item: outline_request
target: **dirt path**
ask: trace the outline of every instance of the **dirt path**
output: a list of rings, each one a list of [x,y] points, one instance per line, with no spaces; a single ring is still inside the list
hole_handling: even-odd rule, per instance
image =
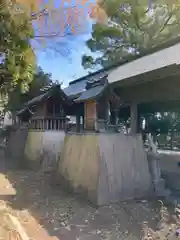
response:
[[[30,171],[21,171],[11,167],[7,168],[1,156],[0,165],[0,199],[5,201],[9,205],[11,210],[25,228],[30,237],[35,240],[53,240],[57,239],[64,240],[91,240],[106,239],[110,240],[123,239],[141,240],[141,223],[144,221],[148,221],[151,226],[155,226],[157,222],[157,214],[154,204],[145,201],[137,203],[135,202],[114,204],[96,209],[79,199],[61,191],[59,187],[55,188],[50,185],[50,175],[38,172],[38,173]]]

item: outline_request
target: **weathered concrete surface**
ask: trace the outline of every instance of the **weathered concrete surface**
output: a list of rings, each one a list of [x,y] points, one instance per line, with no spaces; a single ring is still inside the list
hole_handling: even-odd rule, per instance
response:
[[[38,167],[39,164],[39,156],[41,155],[42,151],[42,144],[43,132],[37,131],[35,132],[31,131],[28,132],[27,143],[26,141],[24,156],[29,165],[33,165],[33,167],[36,163]]]
[[[166,180],[166,184],[168,188],[169,188],[173,191],[180,191],[180,165],[179,167],[180,159],[180,152],[170,151],[159,151],[160,158],[159,161],[160,167],[162,174],[163,178]]]
[[[131,136],[126,136],[119,134],[85,134],[77,135],[66,135],[61,154],[58,168],[60,180],[59,180],[62,185],[67,182],[69,187],[73,188],[76,192],[80,192],[87,196],[92,201],[99,205],[105,204],[116,201],[137,198],[142,198],[146,197],[152,193],[152,184],[145,152],[144,152],[142,140],[139,135]],[[65,179],[64,183],[61,182]]]
[[[178,164],[180,161],[180,152],[164,150],[158,150],[159,156],[159,161],[161,169],[161,171],[166,172],[166,171],[175,173],[179,173],[180,175],[180,167],[179,169]]]
[[[30,167],[37,168],[41,165],[41,167],[45,170],[51,168],[55,165],[61,150],[61,146],[64,139],[64,131],[34,131],[30,130],[28,134],[24,155]]]
[[[84,195],[87,195],[89,199],[95,202],[97,201],[98,175],[99,177],[99,158],[100,154],[99,141],[98,137],[95,135],[67,135],[65,137],[64,144],[62,149],[62,153],[60,154],[59,169],[58,175],[60,175],[60,182],[64,179],[68,182],[68,186],[74,188],[78,192],[84,193]]]
[[[15,161],[19,166],[23,166],[24,164],[23,158],[24,150],[28,133],[28,129],[26,125],[24,125],[20,127],[15,128],[17,127],[12,128],[9,136],[8,141],[7,147],[5,150],[6,155],[8,158],[8,160]]]
[[[100,155],[101,161],[104,166],[100,170],[99,180],[98,199],[99,204],[106,204],[109,202],[113,202],[121,200],[134,199],[146,197],[152,193],[151,176],[150,176],[148,164],[145,152],[144,152],[142,140],[140,135],[126,136],[122,134],[113,134],[111,135],[100,135]],[[105,190],[106,188],[106,193],[104,196]]]

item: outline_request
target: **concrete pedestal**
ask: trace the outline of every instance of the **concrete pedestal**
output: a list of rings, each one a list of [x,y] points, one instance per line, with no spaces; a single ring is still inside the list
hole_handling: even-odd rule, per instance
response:
[[[70,134],[65,136],[64,142],[60,156],[57,177],[58,177],[57,182],[66,188],[82,194],[92,202],[98,205],[107,204],[111,202],[122,201],[132,199],[143,199],[151,195],[153,191],[152,188],[152,181],[145,152],[143,147],[143,143],[140,135],[126,136],[122,134],[111,133],[105,133],[95,134]]]

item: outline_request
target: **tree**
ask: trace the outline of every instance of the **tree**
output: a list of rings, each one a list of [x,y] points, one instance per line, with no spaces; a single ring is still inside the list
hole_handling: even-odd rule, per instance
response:
[[[25,94],[23,94],[27,96],[27,99],[24,100],[29,100],[37,96],[42,93],[43,89],[43,88],[47,87],[52,86],[53,82],[52,78],[50,73],[45,73],[41,67],[37,67],[36,73],[35,73],[32,81],[29,85],[29,91]]]
[[[145,120],[145,131],[148,132],[152,133],[154,136],[158,134],[163,134],[167,135],[169,132],[172,126],[173,120],[173,113],[169,113],[171,112],[165,114],[163,113],[153,113],[143,114],[143,116],[142,116]]]
[[[180,4],[176,1],[160,0],[162,1],[152,1],[151,6],[147,0],[106,0],[101,6],[107,14],[108,18],[108,24],[102,24],[98,23],[94,24],[91,38],[87,42],[87,46],[90,48],[92,52],[98,52],[101,56],[94,59],[90,56],[83,56],[82,61],[83,65],[87,67],[99,64],[104,67],[120,61],[127,57],[127,55],[139,55],[145,50],[149,49],[180,35]]]
[[[67,3],[63,0],[59,2],[59,7],[57,0],[56,2],[49,0],[49,2],[40,0],[0,0],[0,57],[1,61],[0,68],[1,73],[0,78],[0,88],[5,90],[5,92],[9,91],[9,83],[7,87],[7,81],[13,85],[21,79],[22,83],[32,80],[33,71],[33,67],[35,60],[35,55],[33,51],[34,45],[32,40],[36,39],[47,40],[46,42],[51,42],[52,38],[57,37],[57,38],[69,34],[74,34],[83,27],[81,25],[84,21],[83,17],[86,17],[87,12],[84,11],[88,9],[92,17],[98,14],[94,14],[100,12],[97,4],[91,4],[87,7],[89,0],[78,1],[72,6],[71,1],[67,1]],[[70,33],[67,31],[68,25],[71,29]],[[54,48],[57,45],[53,43]],[[64,6],[68,3],[68,6]],[[81,7],[77,6],[81,4]]]
[[[34,37],[31,43],[34,50],[39,51],[46,51],[50,53],[59,54],[59,53],[66,56],[71,52],[72,48],[71,41],[73,41],[75,36],[80,34],[89,33],[87,29],[88,24],[87,23],[89,17],[101,21],[103,15],[105,15],[104,11],[99,4],[99,0],[96,2],[89,0],[74,0],[76,1],[68,0],[9,0],[5,1],[7,4],[12,5],[11,12],[15,15],[19,15],[24,14],[29,18],[29,23],[33,26],[34,32]],[[68,40],[64,41],[64,36],[68,36]]]
[[[27,13],[30,18],[32,22],[36,27],[36,31],[35,38],[45,41],[58,37],[62,37],[68,35],[72,35],[81,33],[86,31],[86,27],[84,23],[87,21],[88,16],[98,21],[102,21],[106,15],[104,10],[100,6],[100,1],[98,0],[94,2],[87,0],[78,0],[74,1],[68,0],[58,0],[60,1],[50,0],[46,1],[42,0],[15,0],[16,4],[20,10]]]
[[[33,77],[33,73],[35,65],[35,55],[32,49],[30,42],[34,35],[34,32],[31,24],[29,21],[29,19],[25,13],[14,14],[12,10],[14,6],[13,2],[8,1],[4,0],[0,0],[0,60],[1,58],[0,67],[0,89],[1,93],[9,94],[17,84],[22,88],[25,89]]]
[[[40,68],[42,67],[37,67],[36,72],[33,77],[33,80],[29,83],[28,88],[28,90],[24,93],[23,94],[19,85],[16,85],[16,86],[9,96],[9,98],[6,107],[8,110],[15,111],[23,106],[24,103],[39,95],[43,93],[44,88],[48,88],[48,87],[52,86],[53,82],[51,78],[51,74],[46,73]]]

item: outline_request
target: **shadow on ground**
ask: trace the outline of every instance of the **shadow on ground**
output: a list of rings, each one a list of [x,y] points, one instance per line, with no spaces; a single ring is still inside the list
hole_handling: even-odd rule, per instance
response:
[[[141,225],[143,221],[148,221],[151,227],[155,227],[157,222],[157,211],[155,204],[145,201],[114,204],[96,209],[74,196],[67,194],[60,190],[60,187],[52,187],[51,183],[51,175],[43,173],[17,169],[14,165],[4,159],[1,152],[0,163],[0,169],[1,173],[0,180],[0,199],[8,202],[8,203],[18,215],[27,220],[28,216],[30,215],[47,231],[50,236],[55,236],[59,239],[64,240],[86,240],[109,239],[115,240],[118,239],[126,239],[141,240]]]

